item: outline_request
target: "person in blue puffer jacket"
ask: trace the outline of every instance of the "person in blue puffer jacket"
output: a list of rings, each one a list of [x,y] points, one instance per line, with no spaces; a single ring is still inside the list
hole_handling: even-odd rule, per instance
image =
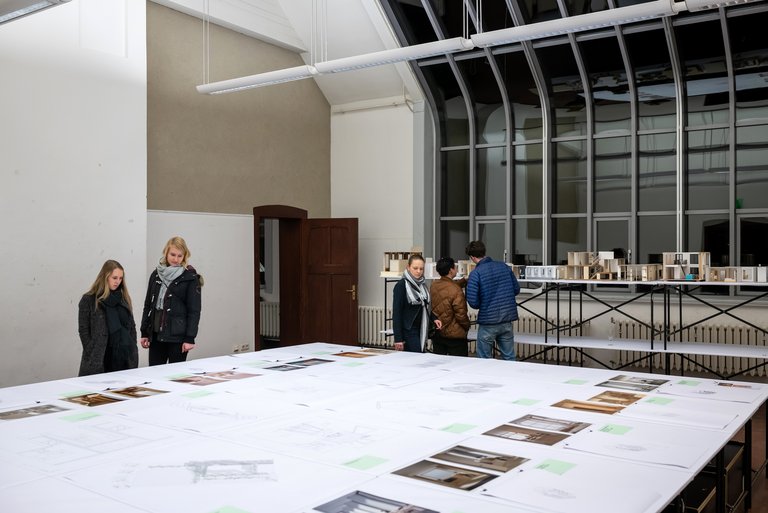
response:
[[[514,342],[513,321],[518,319],[516,296],[520,291],[520,286],[511,268],[503,262],[495,261],[486,255],[486,247],[482,241],[471,241],[466,248],[466,253],[477,266],[469,275],[465,294],[469,305],[478,310],[478,333],[476,355],[480,358],[492,358],[494,343],[497,343],[503,359],[513,361],[515,357]]]

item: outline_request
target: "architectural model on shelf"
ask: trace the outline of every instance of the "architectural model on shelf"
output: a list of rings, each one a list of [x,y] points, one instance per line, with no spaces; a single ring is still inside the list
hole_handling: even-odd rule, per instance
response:
[[[675,281],[686,280],[703,281],[707,278],[710,266],[710,252],[663,252],[663,262],[662,279]]]

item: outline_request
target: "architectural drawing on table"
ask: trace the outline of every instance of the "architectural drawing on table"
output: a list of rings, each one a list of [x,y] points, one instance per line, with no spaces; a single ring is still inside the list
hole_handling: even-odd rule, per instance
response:
[[[68,409],[60,406],[46,404],[41,405],[37,405],[24,408],[18,408],[11,410],[0,412],[0,420],[4,420],[6,421],[34,417],[47,414],[56,413],[63,411],[68,411]]]
[[[358,513],[362,512],[369,513],[437,513],[437,511],[394,500],[371,494],[358,490],[316,507],[312,510],[322,513]]]
[[[383,429],[370,426],[356,425],[347,425],[346,423],[329,421],[301,422],[276,428],[271,430],[273,435],[266,434],[266,438],[273,438],[298,447],[320,452],[338,450],[344,448],[360,448],[392,438],[391,430]]]
[[[520,426],[516,426],[508,424],[503,424],[485,432],[484,434],[510,440],[520,441],[551,446],[569,437],[571,434],[551,432],[525,428]]]
[[[483,393],[487,392],[492,389],[503,387],[505,385],[485,382],[487,383],[458,383],[448,386],[439,387],[442,391],[466,394]]]
[[[561,408],[594,413],[611,414],[617,413],[624,409],[624,406],[614,404],[598,403],[593,403],[585,401],[581,401],[570,399],[565,399],[552,404],[552,406]]]
[[[434,417],[440,417],[448,414],[453,415],[463,412],[459,407],[449,407],[446,405],[437,404],[433,401],[421,400],[409,400],[403,399],[401,400],[378,400],[376,403],[376,410],[417,414]]]
[[[116,488],[128,488],[149,486],[158,487],[173,485],[180,486],[203,483],[229,481],[278,481],[273,459],[244,460],[232,459],[210,459],[212,460],[189,461],[182,463],[146,465],[134,463],[126,463],[121,466],[119,471],[112,477],[112,486]]]
[[[588,399],[588,401],[622,405],[627,406],[632,404],[647,396],[644,394],[623,392],[617,391],[610,391],[610,390],[601,393]]]

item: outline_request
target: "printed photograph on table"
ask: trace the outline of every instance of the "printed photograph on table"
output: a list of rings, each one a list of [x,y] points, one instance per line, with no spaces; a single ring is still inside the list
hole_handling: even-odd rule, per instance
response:
[[[313,510],[321,513],[441,513],[436,511],[418,506],[378,496],[360,491],[356,491],[319,506],[315,507]]]
[[[281,365],[277,365],[269,367],[265,367],[265,369],[277,371],[290,371],[303,369],[306,367],[300,367],[295,365],[285,364],[279,364]]]
[[[190,375],[188,376],[184,376],[172,379],[171,381],[193,385],[200,386],[206,386],[221,383],[225,381],[206,375]]]
[[[379,348],[365,348],[358,351],[361,353],[383,354],[387,354],[395,352],[395,351],[389,349]]]
[[[432,456],[433,459],[442,460],[463,465],[477,467],[500,472],[507,472],[528,461],[529,459],[512,455],[493,452],[461,445],[459,445],[445,451]]]
[[[592,425],[584,422],[573,421],[564,419],[559,419],[530,414],[523,416],[508,423],[535,429],[565,433],[576,433]]]
[[[292,365],[302,367],[308,367],[321,364],[328,363],[332,363],[334,360],[329,360],[317,358],[310,358],[312,359],[301,360],[293,362],[288,362],[287,365]]]
[[[651,378],[636,377],[624,375],[619,375],[597,384],[596,386],[629,390],[640,392],[649,392],[668,382],[668,380]]]
[[[622,405],[624,406],[628,406],[647,396],[644,394],[615,391],[606,391],[588,399],[588,401]]]
[[[244,379],[254,377],[260,376],[260,374],[254,374],[242,372],[232,369],[234,370],[230,370],[213,372],[206,373],[206,376],[224,381]]]
[[[612,404],[594,403],[569,399],[565,399],[551,405],[554,407],[582,411],[586,412],[608,414],[614,414],[624,409],[624,406]]]
[[[80,395],[62,398],[62,400],[81,405],[92,407],[119,402],[126,399],[122,399],[102,394],[103,393],[88,393]]]
[[[365,358],[370,357],[375,355],[371,354],[366,354],[359,352],[341,352],[339,353],[335,353],[334,356],[339,356],[353,358]]]
[[[140,398],[153,396],[168,393],[168,391],[149,388],[141,386],[132,386],[124,388],[111,390],[110,389],[110,393],[116,394],[127,397],[132,398]]]
[[[439,463],[427,460],[424,460],[394,472],[394,474],[440,485],[459,490],[463,490],[467,491],[471,490],[499,476],[486,473]]]
[[[47,404],[48,405],[39,405],[31,407],[23,408],[0,412],[0,420],[13,420],[32,417],[64,411],[69,411],[68,409],[59,406]]]
[[[549,432],[521,427],[508,424],[504,424],[488,431],[483,434],[493,436],[510,440],[527,442],[551,446],[569,437],[569,434]]]

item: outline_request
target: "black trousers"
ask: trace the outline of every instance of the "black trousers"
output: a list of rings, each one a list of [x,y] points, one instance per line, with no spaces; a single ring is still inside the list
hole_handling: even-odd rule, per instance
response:
[[[433,353],[436,354],[456,356],[468,356],[468,342],[466,338],[459,339],[443,337],[438,331],[432,339],[432,343]]]
[[[188,352],[181,352],[182,347],[182,343],[174,343],[156,342],[157,337],[154,335],[150,344],[148,358],[150,366],[161,365],[168,363],[186,362]]]

